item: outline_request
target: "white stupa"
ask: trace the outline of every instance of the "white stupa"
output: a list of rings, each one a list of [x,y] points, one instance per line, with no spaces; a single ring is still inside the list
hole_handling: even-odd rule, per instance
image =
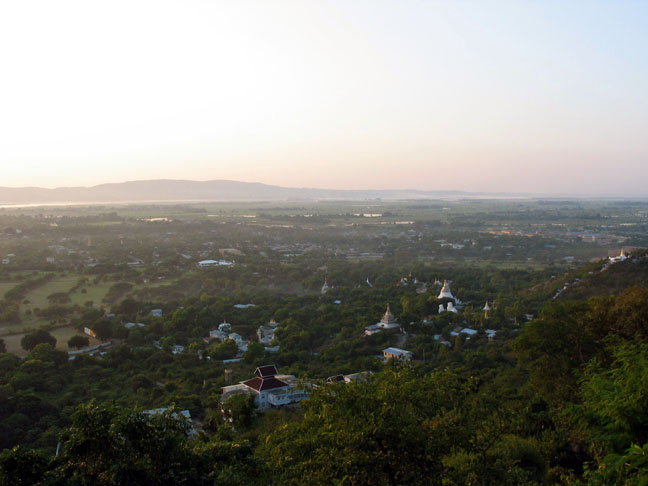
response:
[[[382,329],[390,329],[400,327],[395,317],[391,311],[389,305],[388,305],[385,313],[378,324]]]
[[[329,286],[327,282],[327,281],[326,277],[323,285],[321,289],[321,294],[323,295],[327,293],[330,287]]]
[[[444,280],[444,283],[442,288],[438,297],[438,299],[449,298],[454,300],[454,297],[451,292],[449,284],[447,280]]]

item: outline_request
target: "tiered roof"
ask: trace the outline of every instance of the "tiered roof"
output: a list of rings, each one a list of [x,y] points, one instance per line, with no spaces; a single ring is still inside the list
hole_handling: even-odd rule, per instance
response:
[[[276,376],[278,373],[274,365],[259,366],[255,371],[255,377],[242,383],[258,392],[289,386],[286,382],[279,380]]]

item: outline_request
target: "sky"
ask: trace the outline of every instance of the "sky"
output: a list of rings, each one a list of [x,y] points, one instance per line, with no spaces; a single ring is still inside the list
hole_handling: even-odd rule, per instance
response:
[[[648,196],[648,2],[638,1],[340,0],[295,1],[137,0],[120,1],[25,0],[0,4],[0,186],[73,186],[146,179],[236,180],[289,186],[346,189],[406,189]]]

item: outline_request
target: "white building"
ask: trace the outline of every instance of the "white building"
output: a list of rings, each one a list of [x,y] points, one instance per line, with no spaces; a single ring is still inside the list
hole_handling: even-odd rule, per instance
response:
[[[257,335],[259,343],[265,346],[269,346],[274,339],[275,332],[276,328],[268,327],[261,325],[257,330]]]
[[[453,302],[448,302],[447,307],[445,309],[443,304],[439,304],[438,310],[439,314],[440,314],[444,312],[449,312],[458,313],[458,309],[454,306]]]
[[[613,263],[621,262],[626,260],[627,258],[627,256],[624,248],[622,248],[620,253],[619,256],[613,257],[609,257],[610,262]]]
[[[220,330],[211,330],[209,334],[209,338],[212,339],[217,339],[220,341],[224,341],[229,338],[229,337],[228,333]]]
[[[202,268],[206,268],[216,266],[229,266],[233,265],[233,262],[224,260],[217,260],[207,259],[198,262],[198,267]]]
[[[438,299],[448,298],[453,300],[455,299],[451,292],[449,284],[447,280],[444,280],[444,283],[439,295],[438,294]]]
[[[385,313],[381,319],[381,321],[375,324],[365,327],[365,335],[372,335],[387,329],[397,329],[401,327],[397,322],[395,316],[391,313],[389,305],[388,305]]]
[[[221,403],[231,396],[238,393],[247,393],[252,394],[255,398],[256,408],[260,410],[279,407],[296,403],[308,397],[307,391],[302,389],[297,389],[297,379],[292,375],[279,375],[274,365],[260,366],[255,371],[255,377],[249,380],[243,381],[236,385],[222,387]]]
[[[140,327],[144,327],[147,325],[144,323],[139,322],[137,323],[132,322],[128,322],[124,324],[124,326],[126,329],[130,329],[136,326]]]

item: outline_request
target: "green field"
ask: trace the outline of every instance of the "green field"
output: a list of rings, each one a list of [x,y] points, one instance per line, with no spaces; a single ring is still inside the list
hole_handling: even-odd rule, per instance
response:
[[[88,301],[92,301],[95,307],[100,307],[103,299],[111,285],[115,282],[101,282],[97,284],[86,284],[69,295],[73,304],[77,304],[83,306]],[[85,289],[85,293],[83,293],[83,289]]]
[[[69,326],[65,326],[49,331],[57,340],[56,349],[64,351],[68,351],[67,341],[74,335],[81,335],[85,336],[85,334],[79,332],[75,329]],[[5,341],[7,351],[22,357],[26,356],[29,353],[23,349],[20,344],[21,340],[26,333],[20,333],[0,337]],[[93,346],[101,343],[101,341],[95,338],[89,337],[90,342],[89,345]]]
[[[18,282],[1,282],[0,280],[0,299],[3,298],[4,294],[8,291],[10,290],[18,284]]]
[[[44,319],[35,315],[35,309],[42,309],[50,306],[47,297],[53,293],[60,292],[68,293],[76,284],[81,275],[74,273],[58,275],[52,280],[28,292],[25,297],[20,303],[20,313],[21,323],[6,325],[0,324],[0,334],[19,332],[30,329],[34,329],[49,323],[49,319]],[[98,284],[87,284],[69,294],[72,305],[76,304],[83,307],[86,302],[91,301],[95,307],[100,307],[105,296],[113,282],[102,282]],[[18,284],[14,282],[0,282],[0,295]]]

